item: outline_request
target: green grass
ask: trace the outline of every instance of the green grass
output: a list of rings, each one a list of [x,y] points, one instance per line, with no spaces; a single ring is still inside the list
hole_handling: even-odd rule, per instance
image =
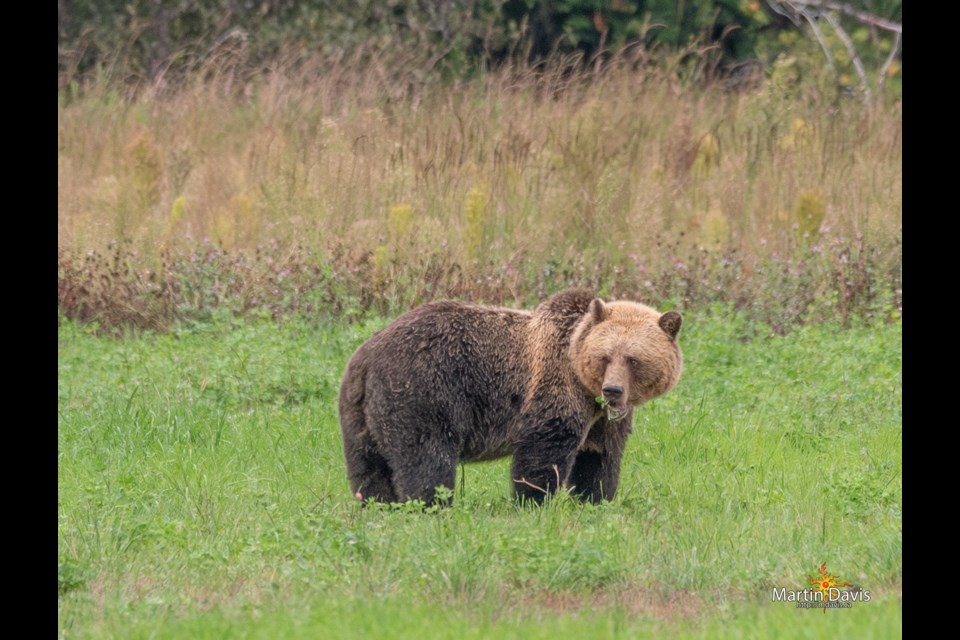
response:
[[[80,325],[63,321],[58,328],[58,631],[64,637],[442,638],[683,637],[900,637],[902,614],[902,476],[901,323],[839,329],[829,325],[801,327],[784,337],[720,309],[687,315],[682,334],[687,368],[676,391],[637,411],[617,500],[600,506],[582,505],[562,494],[542,508],[520,508],[510,499],[506,461],[466,466],[452,508],[426,513],[406,506],[363,509],[349,496],[335,407],[339,378],[349,354],[384,321],[342,326],[311,326],[304,322],[224,324],[118,340],[91,335]],[[831,572],[872,592],[872,601],[824,613],[771,602],[772,587],[803,588],[823,561]]]

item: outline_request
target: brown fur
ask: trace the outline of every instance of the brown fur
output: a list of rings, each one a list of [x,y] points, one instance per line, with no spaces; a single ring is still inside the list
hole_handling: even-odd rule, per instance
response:
[[[633,301],[605,303],[588,292],[574,290],[555,295],[531,312],[448,302],[430,303],[409,312],[370,338],[352,357],[341,384],[340,412],[348,474],[354,494],[387,502],[416,498],[432,503],[436,486],[453,488],[457,463],[513,455],[512,480],[517,495],[538,501],[564,484],[583,497],[596,501],[613,498],[618,484],[620,462],[632,419],[632,408],[668,391],[678,382],[683,360],[676,338],[682,320],[676,312],[663,314]],[[598,396],[607,396],[612,413],[608,414],[595,401]]]

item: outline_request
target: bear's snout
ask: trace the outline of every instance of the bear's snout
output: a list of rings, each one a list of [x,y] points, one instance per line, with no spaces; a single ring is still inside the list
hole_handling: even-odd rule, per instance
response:
[[[624,393],[624,389],[622,386],[614,384],[604,384],[602,388],[602,393],[605,399],[611,402],[614,402],[620,399]]]

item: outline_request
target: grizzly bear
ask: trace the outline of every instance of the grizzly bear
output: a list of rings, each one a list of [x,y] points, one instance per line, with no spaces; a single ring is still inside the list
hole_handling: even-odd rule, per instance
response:
[[[340,388],[339,407],[348,478],[356,498],[390,502],[418,499],[433,504],[437,487],[454,488],[456,469],[459,462],[488,460],[512,454],[512,485],[517,497],[538,502],[562,486],[590,502],[612,499],[617,491],[622,454],[632,425],[632,408],[667,392],[677,383],[683,363],[677,339],[682,320],[678,312],[661,313],[640,303],[623,301],[605,302],[586,290],[569,290],[550,297],[531,312],[453,302],[431,302],[404,314],[360,346],[348,363]]]

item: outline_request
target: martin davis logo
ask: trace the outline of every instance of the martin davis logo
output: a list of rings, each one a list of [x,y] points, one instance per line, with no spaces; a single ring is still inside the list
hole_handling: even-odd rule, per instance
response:
[[[871,593],[857,585],[846,582],[841,582],[839,577],[829,574],[824,563],[819,567],[819,577],[809,576],[809,582],[812,587],[799,590],[789,591],[785,588],[773,589],[772,598],[773,602],[795,602],[797,608],[822,608],[825,615],[827,608],[852,608],[853,602],[869,602],[871,598]]]

